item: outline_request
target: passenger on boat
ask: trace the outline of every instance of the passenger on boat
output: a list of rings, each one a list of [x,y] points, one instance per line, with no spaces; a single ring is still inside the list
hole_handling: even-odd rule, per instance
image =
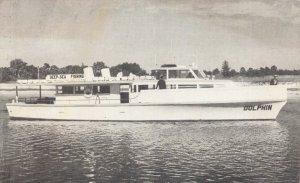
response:
[[[159,81],[157,83],[156,90],[157,88],[162,89],[166,89],[166,83],[164,79],[164,77],[165,76],[161,75]]]
[[[278,78],[277,80],[278,75],[274,75],[273,79],[271,79],[270,84],[271,85],[277,85],[278,83]]]

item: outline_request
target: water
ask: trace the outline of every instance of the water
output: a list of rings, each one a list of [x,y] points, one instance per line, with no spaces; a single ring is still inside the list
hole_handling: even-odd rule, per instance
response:
[[[4,105],[11,94],[2,95],[0,105],[0,182],[118,182],[291,182],[300,183],[300,97],[296,91],[290,98],[288,103],[281,112],[277,121],[191,122],[98,122],[10,121]]]

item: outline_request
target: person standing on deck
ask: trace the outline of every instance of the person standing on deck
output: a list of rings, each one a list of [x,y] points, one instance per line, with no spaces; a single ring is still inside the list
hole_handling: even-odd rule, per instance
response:
[[[162,89],[166,89],[166,83],[164,79],[164,77],[165,76],[161,75],[159,81],[157,83],[156,90],[157,88]]]
[[[275,74],[273,79],[271,79],[270,84],[271,85],[277,85],[278,83],[277,74],[276,76]]]

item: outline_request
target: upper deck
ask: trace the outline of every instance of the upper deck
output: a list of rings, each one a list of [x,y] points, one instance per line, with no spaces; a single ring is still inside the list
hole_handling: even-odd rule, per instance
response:
[[[158,67],[152,70],[151,75],[142,76],[138,76],[131,74],[128,76],[124,76],[120,73],[115,77],[111,76],[108,68],[102,69],[101,71],[102,75],[95,78],[92,67],[88,67],[84,69],[84,74],[62,74],[48,75],[44,80],[18,80],[19,86],[26,85],[39,86],[40,94],[39,101],[35,100],[28,102],[31,103],[39,103],[43,102],[48,103],[48,102],[57,104],[68,103],[84,104],[93,101],[98,104],[100,99],[102,104],[107,103],[111,104],[114,103],[127,103],[138,96],[146,90],[152,90],[155,94],[157,87],[157,80],[159,76],[164,76],[166,83],[166,90],[171,90],[177,93],[176,90],[180,93],[184,90],[193,90],[198,89],[200,90],[204,88],[220,88],[233,86],[236,84],[232,81],[220,80],[213,80],[206,77],[206,75],[194,66],[186,66],[164,65],[162,67]],[[46,85],[47,86],[52,86],[55,90],[55,98],[49,100],[48,98],[42,99],[41,87]],[[18,96],[18,86],[16,89],[16,96]]]
[[[18,80],[18,85],[38,85],[42,86],[46,85],[51,86],[62,86],[71,85],[75,86],[102,85],[114,85],[118,84],[120,85],[124,84],[133,85],[147,84],[153,88],[160,76],[164,76],[164,78],[168,86],[172,84],[172,90],[176,86],[175,88],[180,88],[179,86],[187,84],[193,86],[190,88],[197,88],[199,87],[190,84],[195,84],[197,85],[201,83],[219,86],[232,85],[233,83],[232,81],[220,80],[213,80],[213,78],[208,78],[205,73],[193,65],[185,66],[178,66],[174,64],[166,64],[159,67],[157,67],[151,70],[151,76],[147,75],[143,76],[138,76],[131,74],[128,76],[123,76],[121,72],[115,77],[112,77],[110,73],[109,68],[102,69],[101,72],[102,75],[98,77],[94,76],[92,67],[88,67],[84,69],[84,74],[58,74],[48,75],[45,79],[35,80]]]

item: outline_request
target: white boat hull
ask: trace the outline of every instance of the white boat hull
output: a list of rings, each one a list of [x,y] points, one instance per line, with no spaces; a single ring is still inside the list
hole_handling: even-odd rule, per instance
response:
[[[49,120],[77,120],[100,121],[184,121],[217,120],[265,120],[276,119],[279,112],[286,102],[284,101],[275,101],[271,102],[265,102],[221,103],[199,104],[134,104],[86,105],[69,105],[47,104],[33,104],[15,103],[7,104],[7,108],[11,119],[26,119]]]

